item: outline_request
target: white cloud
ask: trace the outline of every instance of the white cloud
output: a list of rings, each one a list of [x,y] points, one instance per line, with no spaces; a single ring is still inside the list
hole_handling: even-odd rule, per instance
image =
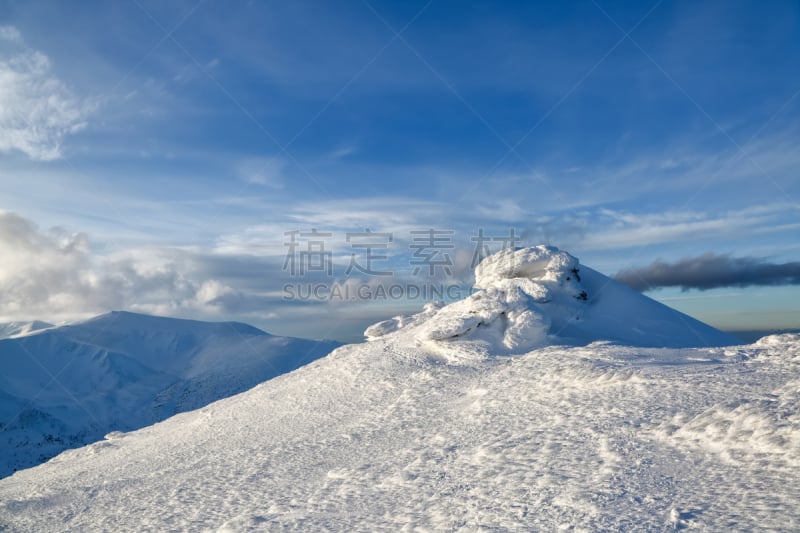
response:
[[[11,26],[0,26],[0,40],[10,41],[13,42],[17,42],[21,40],[21,35],[19,31],[15,27]]]
[[[346,145],[331,151],[326,155],[326,159],[333,161],[338,161],[346,158],[356,153],[359,149],[354,145]]]
[[[790,215],[797,210],[792,204],[780,202],[714,214],[690,211],[669,211],[644,215],[601,208],[597,213],[600,217],[593,221],[593,228],[580,243],[584,250],[601,250],[620,249],[673,242],[689,242],[693,240],[727,238],[741,238],[765,232],[785,231],[785,224],[780,224],[781,216]]]
[[[33,160],[52,160],[62,157],[62,144],[65,137],[86,127],[86,120],[95,106],[88,101],[77,98],[65,84],[53,75],[49,58],[41,52],[33,50],[25,46],[18,30],[14,27],[4,26],[0,28],[0,152],[21,151]]]
[[[283,189],[285,181],[284,176],[286,169],[286,161],[278,157],[271,157],[269,158],[253,158],[242,161],[238,166],[238,173],[247,183],[251,184],[264,186],[275,189]]]
[[[412,229],[420,229],[420,226],[441,225],[448,219],[449,211],[446,204],[434,201],[397,197],[365,197],[361,198],[342,198],[334,200],[314,201],[296,207],[286,217],[292,224],[337,230],[360,231],[367,228],[377,231],[392,231],[399,233]]]
[[[531,215],[528,209],[522,207],[516,200],[504,198],[505,199],[493,200],[483,203],[479,203],[476,207],[476,213],[488,219],[494,220],[506,223],[518,223],[527,221]]]
[[[88,235],[81,233],[71,233],[57,227],[44,232],[30,221],[16,214],[0,211],[0,287],[0,321],[40,318],[54,321],[75,319],[116,309],[136,309],[165,314],[186,313],[211,316],[239,305],[242,295],[223,281],[215,279],[210,273],[212,265],[200,255],[183,250],[166,248],[133,250],[117,256],[103,257],[94,255]]]
[[[272,210],[274,214],[267,213],[261,218],[267,218],[264,222],[237,229],[233,232],[221,235],[217,240],[214,252],[229,254],[284,256],[287,250],[287,232],[297,230],[305,232],[315,229],[321,232],[333,232],[330,244],[326,243],[326,250],[345,253],[348,258],[353,247],[344,240],[346,232],[362,232],[366,230],[392,233],[395,244],[408,238],[410,231],[434,227],[438,229],[454,229],[445,222],[449,212],[445,204],[430,201],[405,198],[375,197],[359,198],[342,198],[335,200],[311,200],[295,205],[284,206],[282,210]]]

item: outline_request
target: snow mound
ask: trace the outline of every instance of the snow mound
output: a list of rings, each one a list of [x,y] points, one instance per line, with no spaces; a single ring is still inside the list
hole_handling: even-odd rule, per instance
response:
[[[800,380],[793,380],[764,398],[740,399],[718,404],[695,416],[691,416],[684,413],[677,415],[665,429],[665,433],[680,445],[693,446],[718,454],[725,461],[737,464],[758,464],[761,468],[778,469],[784,468],[798,469],[800,462]]]
[[[540,246],[505,250],[484,259],[476,268],[473,294],[463,300],[444,306],[428,306],[418,315],[397,317],[372,326],[365,331],[368,341],[385,336],[403,336],[450,361],[462,361],[484,357],[488,354],[519,354],[550,344],[588,344],[599,341],[609,341],[644,347],[707,347],[739,344],[737,339],[657,302],[581,264],[577,258],[552,246]]]
[[[377,339],[395,332],[403,328],[410,326],[417,326],[436,314],[444,305],[442,302],[432,302],[425,305],[422,312],[414,315],[399,315],[387,320],[371,325],[365,330],[364,335],[368,341]]]
[[[754,365],[760,365],[762,372],[773,372],[786,378],[778,387],[762,388],[756,394],[750,393],[728,401],[718,403],[701,412],[682,412],[661,427],[662,435],[681,447],[691,446],[717,454],[725,461],[734,464],[751,464],[763,469],[790,469],[797,470],[800,466],[800,380],[796,377],[800,371],[800,334],[782,334],[765,337],[752,345],[749,351]]]
[[[768,348],[777,346],[782,348],[788,344],[788,345],[800,343],[800,334],[790,333],[784,333],[782,334],[770,335],[763,337],[753,344],[757,347]]]

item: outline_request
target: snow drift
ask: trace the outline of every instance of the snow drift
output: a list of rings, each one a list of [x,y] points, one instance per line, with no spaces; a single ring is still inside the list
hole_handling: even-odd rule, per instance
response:
[[[16,332],[12,338],[0,340],[0,440],[0,477],[41,462],[64,450],[102,439],[105,434],[116,430],[127,431],[149,425],[180,412],[191,410],[242,391],[326,354],[340,344],[278,337],[241,323],[211,323],[150,316],[124,312],[113,312],[76,325],[46,329],[49,325],[36,323],[7,329]]]

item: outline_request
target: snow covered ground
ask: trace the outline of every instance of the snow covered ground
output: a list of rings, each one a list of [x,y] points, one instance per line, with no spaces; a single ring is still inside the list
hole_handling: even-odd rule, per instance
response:
[[[9,475],[16,469],[31,467],[69,448],[100,440],[111,431],[141,428],[176,414],[246,390],[259,383],[329,353],[338,343],[312,341],[273,336],[247,325],[235,323],[211,323],[149,316],[123,312],[114,312],[79,324],[54,328],[42,323],[14,324],[5,328],[10,337],[0,341],[0,477]]]
[[[63,453],[47,463],[0,480],[0,522],[12,530],[178,530],[253,531],[291,529],[308,531],[439,530],[618,530],[794,531],[800,528],[800,335],[773,336],[748,346],[728,346],[730,337],[666,311],[642,296],[610,283],[552,249],[530,249],[515,256],[521,267],[487,266],[477,280],[484,289],[469,299],[445,307],[429,305],[421,314],[383,322],[368,329],[369,343],[341,347],[328,356],[234,396],[132,433],[114,433],[101,442]],[[652,341],[629,347],[631,336]],[[699,336],[706,348],[686,347]]]
[[[30,321],[28,322],[13,322],[0,324],[0,339],[20,337],[55,326],[52,324],[40,321]]]

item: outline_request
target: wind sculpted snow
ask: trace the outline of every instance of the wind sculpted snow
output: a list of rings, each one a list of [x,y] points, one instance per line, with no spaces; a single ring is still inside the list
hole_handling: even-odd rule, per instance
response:
[[[631,530],[788,531],[800,529],[800,422],[797,390],[800,371],[800,334],[768,337],[751,346],[662,347],[621,345],[619,339],[592,340],[604,323],[622,336],[625,322],[654,336],[664,327],[676,345],[690,342],[683,318],[637,298],[618,285],[609,293],[596,290],[605,280],[581,267],[570,281],[561,265],[575,267],[568,256],[554,268],[503,269],[504,276],[479,277],[477,297],[446,306],[429,304],[419,315],[397,318],[367,329],[372,342],[341,347],[328,356],[235,396],[135,432],[110,434],[104,441],[63,453],[47,463],[0,480],[0,522],[13,530],[114,531],[163,530],[257,531],[277,530],[328,531],[422,530],[475,531]],[[529,349],[514,332],[529,325],[534,339]],[[728,345],[707,326],[697,332]],[[554,255],[554,250],[530,250],[525,254]],[[569,336],[559,337],[557,328],[571,328]],[[630,304],[638,315],[622,313]]]
[[[401,333],[407,338],[412,336],[419,345],[441,353],[443,357],[488,354],[520,354],[533,348],[553,344],[583,344],[603,340],[637,346],[660,347],[687,347],[738,345],[737,339],[661,304],[579,263],[578,259],[553,247],[538,246],[516,250],[508,249],[487,258],[476,268],[475,291],[470,297],[446,306],[429,305],[417,316],[397,317],[368,328],[365,334],[368,339]]]
[[[696,527],[707,531],[756,530],[792,531],[800,527],[800,476],[797,377],[800,370],[800,335],[746,347],[689,349],[632,348],[601,343],[580,347],[544,347],[519,356],[445,363],[436,355],[403,347],[388,339],[343,347],[325,358],[238,395],[147,428],[64,453],[45,464],[0,481],[0,521],[14,530],[175,530],[256,531],[285,529],[309,531],[436,530],[658,530]]]

